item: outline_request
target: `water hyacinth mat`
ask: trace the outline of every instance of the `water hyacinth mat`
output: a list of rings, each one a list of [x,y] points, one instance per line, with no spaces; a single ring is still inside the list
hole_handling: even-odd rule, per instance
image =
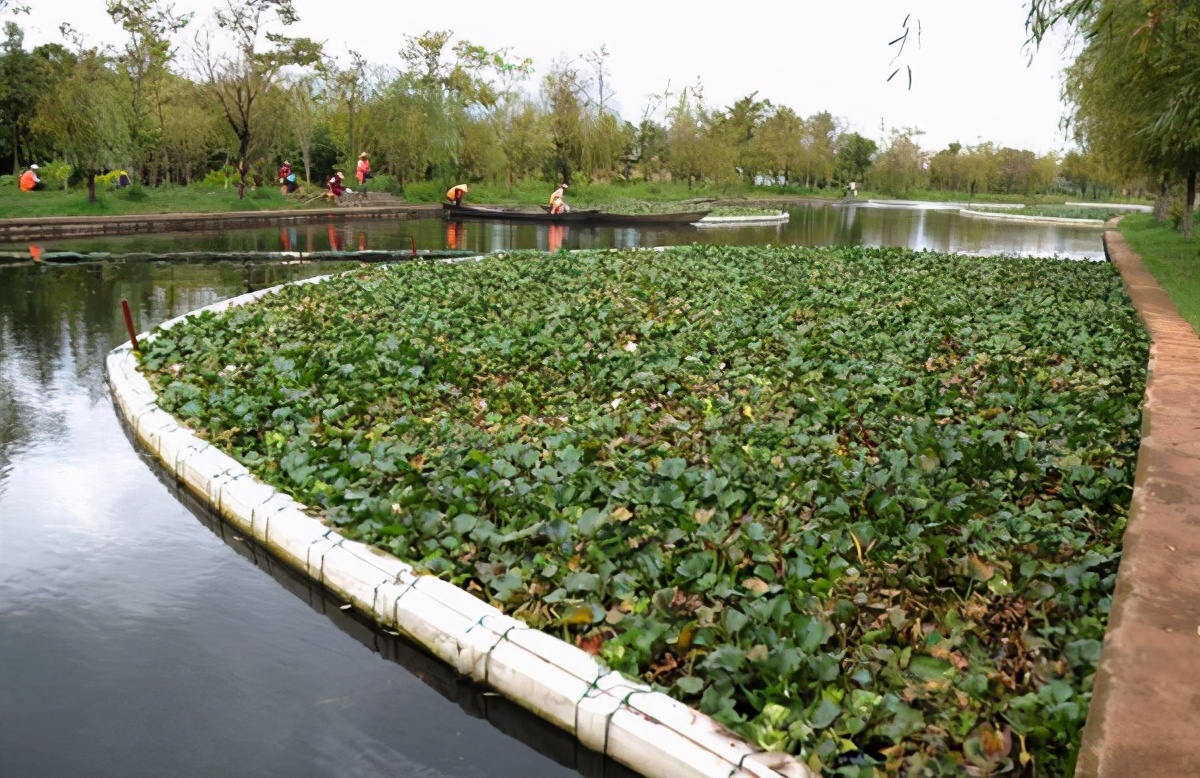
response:
[[[764,748],[791,750],[828,775],[1068,774],[1074,761],[1113,590],[1135,465],[1149,343],[1110,264],[1010,257],[978,258],[901,249],[695,246],[669,250],[504,255],[458,264],[419,262],[363,269],[320,284],[292,287],[221,315],[202,314],[166,332],[148,347],[141,365],[167,409],[268,481],[316,509],[341,532],[384,548],[693,705]]]

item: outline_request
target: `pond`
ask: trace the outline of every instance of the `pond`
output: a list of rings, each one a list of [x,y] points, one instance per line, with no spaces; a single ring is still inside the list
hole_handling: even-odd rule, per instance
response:
[[[343,269],[347,264],[113,262],[76,266],[0,265],[0,669],[0,776],[90,775],[489,776],[621,775],[625,772],[577,749],[572,741],[453,676],[403,642],[360,625],[200,510],[183,502],[131,444],[116,415],[102,374],[105,355],[126,339],[118,300],[128,298],[140,329],[243,291]],[[414,237],[419,248],[494,249],[548,247],[552,236],[566,248],[688,242],[890,244],[981,253],[1014,252],[1102,258],[1099,230],[970,222],[949,211],[795,206],[787,226],[730,230],[565,230],[553,236],[545,226],[435,220],[333,224],[333,240],[404,250]],[[47,247],[119,251],[284,248],[280,230],[44,242]],[[293,249],[329,249],[331,225],[311,225],[285,235]]]
[[[445,221],[441,219],[341,221],[273,228],[38,241],[47,250],[161,253],[178,250],[184,245],[191,251],[258,251],[407,250],[411,248],[469,250],[482,253],[508,249],[560,249],[620,248],[644,245],[672,245],[699,242],[740,245],[785,244],[816,245],[900,245],[946,252],[1011,253],[1079,259],[1103,257],[1099,229],[1069,225],[1032,225],[961,217],[955,208],[880,207],[867,203],[842,206],[823,204],[796,204],[788,207],[790,221],[776,226],[700,228],[688,226],[637,228],[589,227],[472,220]],[[0,250],[23,251],[26,246],[9,244]]]

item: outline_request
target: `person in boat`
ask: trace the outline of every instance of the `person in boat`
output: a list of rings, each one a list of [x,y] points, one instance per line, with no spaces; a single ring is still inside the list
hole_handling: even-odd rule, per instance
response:
[[[331,200],[336,201],[340,200],[343,194],[349,191],[344,184],[344,175],[339,170],[327,181],[327,188],[326,197]]]
[[[290,194],[295,192],[297,188],[296,177],[292,169],[289,161],[285,160],[279,169],[278,174],[278,182],[281,188],[281,194]]]
[[[21,191],[26,192],[38,190],[42,188],[42,183],[37,175],[38,165],[32,164],[22,175],[19,180],[19,187]]]
[[[567,183],[562,183],[559,188],[554,191],[550,197],[549,205],[551,214],[559,214],[568,213],[570,209],[563,199],[565,191],[568,187]]]
[[[361,189],[365,190],[367,180],[373,178],[367,152],[360,153],[356,168],[355,176]]]
[[[446,192],[446,197],[449,202],[456,206],[461,206],[465,196],[469,191],[467,184],[460,184],[454,186]]]

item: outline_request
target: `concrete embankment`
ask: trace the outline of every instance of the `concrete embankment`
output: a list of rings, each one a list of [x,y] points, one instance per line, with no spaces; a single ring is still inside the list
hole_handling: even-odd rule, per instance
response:
[[[71,237],[82,237],[265,227],[333,220],[347,220],[426,218],[441,212],[438,204],[397,204],[399,205],[349,207],[329,209],[281,210],[211,213],[133,214],[114,216],[71,216],[0,219],[0,241],[43,240]]]
[[[1118,270],[1151,339],[1150,365],[1143,408],[1143,428],[1131,505],[1111,610],[1076,771],[1076,778],[1129,778],[1133,776],[1200,776],[1200,392],[1200,340],[1120,233],[1113,230],[1104,234],[1106,253]]]

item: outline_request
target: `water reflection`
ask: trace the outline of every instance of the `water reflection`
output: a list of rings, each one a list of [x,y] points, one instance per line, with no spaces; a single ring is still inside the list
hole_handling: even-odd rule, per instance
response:
[[[1016,253],[1044,256],[1058,255],[1077,259],[1102,257],[1099,229],[1088,227],[1003,222],[961,217],[954,207],[891,207],[865,202],[846,205],[798,204],[787,207],[791,219],[786,224],[698,229],[690,226],[592,227],[491,221],[426,219],[329,222],[325,225],[301,225],[283,230],[236,230],[190,233],[185,236],[146,235],[45,241],[45,249],[126,252],[166,252],[178,249],[179,243],[185,239],[190,250],[229,251],[316,251],[366,247],[385,250],[408,250],[414,240],[418,248],[468,250],[484,253],[499,250],[536,248],[541,250],[607,248],[684,244],[695,242],[734,245],[790,244],[805,245],[895,245],[918,249],[979,254]],[[3,250],[24,251],[26,247],[8,246]]]
[[[213,264],[114,263],[72,267],[0,266],[0,734],[0,775],[18,778],[69,775],[140,777],[185,775],[392,776],[564,776],[576,774],[497,730],[492,702],[448,696],[401,665],[379,658],[382,649],[314,611],[311,599],[299,600],[203,527],[156,477],[125,437],[102,377],[106,352],[126,339],[118,302],[128,298],[140,328],[245,290],[338,270],[348,264]]]
[[[573,769],[586,778],[637,778],[636,773],[581,745],[575,738],[482,686],[460,676],[443,662],[407,640],[377,626],[350,610],[343,610],[343,600],[281,562],[197,500],[191,493],[175,484],[171,475],[155,463],[152,467],[168,489],[200,522],[238,554],[269,575],[278,583],[343,632],[385,660],[398,664],[472,718],[482,719],[561,765]],[[340,705],[349,702],[352,694],[334,701]],[[138,445],[131,437],[130,445]]]

